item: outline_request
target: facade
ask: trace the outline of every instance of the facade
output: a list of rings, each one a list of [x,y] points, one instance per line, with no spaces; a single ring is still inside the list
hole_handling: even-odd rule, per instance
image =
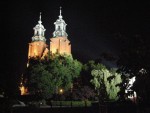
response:
[[[40,17],[37,25],[33,28],[34,30],[34,36],[32,38],[32,42],[30,43],[29,44],[28,56],[28,60],[30,60],[30,58],[44,58],[50,50],[50,53],[55,54],[57,53],[63,55],[63,54],[70,55],[71,55],[71,46],[70,42],[67,37],[68,37],[68,34],[66,32],[66,25],[67,25],[63,19],[62,15],[61,14],[61,10],[60,8],[60,13],[59,18],[55,21],[57,22],[54,22],[55,27],[55,31],[53,32],[53,36],[54,37],[50,38],[50,48],[48,51],[48,45],[46,43],[46,39],[44,35],[46,30],[42,24],[41,18],[41,14],[40,13]]]

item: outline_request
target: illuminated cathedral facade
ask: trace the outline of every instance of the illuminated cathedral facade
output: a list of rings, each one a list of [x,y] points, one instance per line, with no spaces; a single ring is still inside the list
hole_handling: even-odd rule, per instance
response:
[[[28,59],[36,57],[42,58],[49,52],[53,54],[57,53],[62,55],[64,54],[71,55],[71,45],[69,40],[68,39],[68,34],[66,32],[66,25],[67,25],[63,19],[62,15],[61,14],[61,10],[60,8],[60,13],[59,18],[55,21],[57,22],[54,22],[55,27],[55,31],[53,32],[53,36],[54,37],[50,38],[50,44],[49,48],[50,47],[49,49],[48,46],[46,43],[45,32],[46,30],[42,24],[41,17],[41,13],[40,15],[38,23],[33,29],[34,29],[34,37],[33,35],[31,43],[29,43],[28,58]]]
[[[66,25],[67,25],[63,19],[62,14],[61,7],[60,10],[60,15],[58,16],[59,18],[54,23],[55,27],[55,31],[53,32],[53,36],[54,37],[50,38],[49,47],[46,43],[45,32],[46,30],[42,24],[41,17],[41,12],[40,15],[39,20],[37,25],[33,28],[34,32],[34,34],[32,38],[32,40],[29,44],[28,55],[28,61],[32,58],[37,58],[37,57],[41,59],[45,57],[48,53],[49,52],[52,54],[57,54],[55,53],[62,55],[71,55],[71,45],[69,40],[68,39],[68,34],[66,32]],[[21,92],[21,95],[25,95],[27,93],[27,89],[21,84],[20,88]],[[29,64],[28,62],[27,67]]]

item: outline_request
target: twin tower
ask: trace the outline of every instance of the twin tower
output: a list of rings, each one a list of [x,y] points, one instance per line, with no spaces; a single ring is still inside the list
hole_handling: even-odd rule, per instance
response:
[[[33,28],[34,30],[34,36],[32,38],[32,42],[30,43],[29,44],[28,56],[28,60],[31,58],[36,58],[36,57],[40,58],[44,58],[48,53],[49,51],[52,54],[58,53],[59,54],[64,55],[62,54],[71,55],[71,46],[70,42],[67,37],[68,37],[68,34],[66,32],[66,25],[67,25],[63,19],[61,12],[61,7],[60,9],[60,13],[59,18],[55,21],[57,22],[54,22],[55,27],[55,31],[53,32],[53,36],[54,37],[50,38],[50,49],[48,49],[48,45],[46,43],[45,32],[46,30],[42,24],[41,17],[41,12],[40,15],[39,20],[37,25]]]

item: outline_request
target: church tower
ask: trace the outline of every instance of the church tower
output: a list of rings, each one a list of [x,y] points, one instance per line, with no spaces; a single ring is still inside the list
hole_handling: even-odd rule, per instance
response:
[[[60,9],[60,13],[59,17],[54,24],[55,26],[55,31],[53,32],[53,36],[54,37],[50,38],[50,52],[53,54],[57,53],[62,55],[66,54],[67,55],[71,55],[71,46],[70,42],[67,37],[68,37],[68,34],[66,32],[66,25],[67,25],[63,19],[62,14],[61,16],[62,11],[61,13],[61,6]]]
[[[40,58],[44,57],[48,50],[47,47],[46,40],[44,35],[45,31],[46,30],[42,24],[41,17],[41,12],[40,15],[38,23],[33,29],[34,29],[34,36],[32,38],[32,42],[30,43],[29,44],[28,56],[28,60],[30,60],[30,58]]]

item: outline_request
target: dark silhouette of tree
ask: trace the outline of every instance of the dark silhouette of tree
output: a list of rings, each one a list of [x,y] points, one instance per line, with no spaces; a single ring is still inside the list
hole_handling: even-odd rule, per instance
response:
[[[150,67],[150,59],[149,61],[150,55],[150,43],[149,38],[147,33],[146,35],[122,36],[121,35],[118,37],[122,46],[121,53],[119,57],[120,58],[118,61],[119,70],[125,75],[130,75],[127,77],[131,78],[134,76],[136,76],[136,80],[133,86],[133,88],[137,93],[138,98],[140,102],[149,102],[150,100],[149,96],[150,94],[150,75],[149,77],[150,71],[149,73]],[[124,80],[126,80],[126,78],[124,75]],[[141,71],[142,69],[143,71],[143,72]]]
[[[96,94],[94,90],[88,86],[80,86],[82,87],[78,87],[75,91],[74,89],[73,94],[72,96],[73,100],[85,100],[83,101],[90,100],[95,100]]]
[[[97,64],[94,60],[92,60],[88,61],[85,65],[84,63],[81,74],[81,78],[82,84],[81,82],[82,86],[88,86],[93,87],[90,82],[91,78],[92,80],[91,72],[94,68],[95,70],[95,68]]]

